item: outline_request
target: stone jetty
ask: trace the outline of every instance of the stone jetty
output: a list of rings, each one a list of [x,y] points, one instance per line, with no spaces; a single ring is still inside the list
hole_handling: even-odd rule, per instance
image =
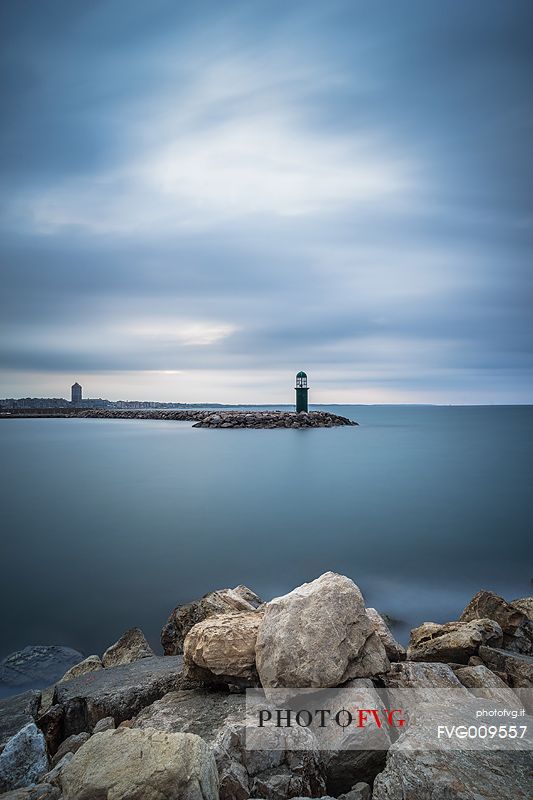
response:
[[[326,411],[297,412],[292,411],[266,410],[186,409],[141,410],[62,408],[56,409],[19,409],[9,412],[0,412],[0,419],[19,418],[80,418],[103,419],[146,419],[188,421],[193,423],[193,427],[210,428],[268,428],[310,428],[346,426],[356,426],[358,423],[345,417]]]

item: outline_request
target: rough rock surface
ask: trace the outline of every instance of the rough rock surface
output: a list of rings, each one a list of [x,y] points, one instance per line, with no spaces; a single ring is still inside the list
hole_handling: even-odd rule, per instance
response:
[[[324,769],[321,755],[317,748],[316,739],[310,731],[304,728],[279,730],[272,727],[270,732],[265,728],[262,732],[262,744],[265,749],[257,750],[246,748],[245,724],[231,723],[222,728],[212,744],[216,759],[220,781],[220,800],[246,800],[250,797],[259,797],[268,800],[284,800],[298,795],[310,797],[315,797],[325,794]],[[267,748],[269,732],[272,736],[272,748]],[[299,743],[298,748],[294,749],[296,739]]]
[[[72,648],[57,646],[28,646],[22,650],[11,654],[0,661],[0,685],[22,687],[40,688],[56,682],[69,668],[83,659],[83,655]]]
[[[98,655],[90,655],[82,661],[76,664],[67,671],[58,682],[62,682],[70,680],[90,672],[96,671],[102,669],[103,667],[102,661]]]
[[[134,723],[135,728],[161,730],[167,732],[187,732],[197,734],[209,744],[215,756],[220,778],[220,800],[246,800],[254,791],[262,798],[280,799],[293,796],[291,790],[307,794],[325,791],[323,764],[313,735],[306,731],[302,733],[309,745],[308,751],[272,750],[257,751],[247,750],[245,742],[245,697],[241,694],[230,694],[220,691],[191,690],[172,692],[142,711]]]
[[[35,721],[38,712],[40,700],[40,692],[31,690],[24,693],[7,698],[0,701],[0,753],[1,753],[7,741],[28,724]]]
[[[533,597],[526,597],[524,598],[519,598],[512,601],[512,605],[520,610],[529,620],[529,621],[533,622]]]
[[[457,709],[447,714],[446,708],[441,707],[437,709],[433,703],[428,703],[418,709],[416,723],[407,729],[389,749],[385,770],[377,776],[373,789],[372,800],[502,800],[507,797],[516,800],[530,800],[533,762],[531,753],[523,751],[474,750],[446,747],[432,750],[427,748],[428,739],[435,736],[435,721],[437,713],[440,724],[458,724]],[[473,718],[473,710],[466,710],[462,722],[469,724]]]
[[[460,621],[470,621],[483,618],[492,619],[499,624],[503,632],[503,647],[517,652],[533,655],[533,625],[528,616],[519,606],[508,602],[502,597],[491,592],[483,590],[477,593],[466,607],[460,617]]]
[[[144,658],[135,662],[87,674],[68,682],[58,684],[55,693],[55,703],[64,709],[64,737],[84,731],[91,731],[100,719],[112,716],[116,725],[134,716],[143,708],[170,691],[179,688],[183,662],[182,656]]]
[[[93,733],[98,733],[102,732],[106,730],[111,730],[115,728],[115,723],[114,718],[110,716],[99,720],[96,724],[93,729]]]
[[[74,752],[67,752],[49,772],[42,776],[39,782],[49,784],[55,786],[59,786],[59,781],[61,773],[64,768],[74,756]]]
[[[506,675],[510,686],[525,689],[533,687],[533,657],[523,655],[487,646],[482,646],[479,651],[479,655],[487,667],[494,672]]]
[[[461,688],[462,685],[450,667],[446,664],[439,663],[409,662],[391,664],[391,670],[380,679],[387,688],[412,689],[426,688],[430,689],[443,688]]]
[[[264,616],[259,627],[256,650],[256,662],[261,684],[265,687],[335,687],[355,677],[368,677],[386,672],[391,668],[383,645],[366,614],[363,598],[357,586],[347,577],[328,572],[312,582],[302,585],[286,595],[273,600],[265,606]]]
[[[155,656],[142,631],[138,628],[131,628],[122,635],[117,642],[110,646],[104,653],[102,657],[102,663],[105,668],[113,667],[134,662],[144,658]]]
[[[299,413],[283,411],[218,411],[209,413],[202,419],[194,424],[193,427],[210,428],[299,428],[345,426],[354,426],[358,424],[348,418],[324,411],[301,412]]]
[[[1,795],[2,800],[61,800],[61,794],[59,788],[52,785],[43,783],[44,784],[34,785],[24,788],[17,789]]]
[[[521,708],[522,704],[519,698],[507,685],[504,681],[484,665],[466,666],[455,670],[456,676],[464,687],[475,691],[476,696],[483,696],[500,703],[509,708]]]
[[[349,792],[354,784],[359,781],[372,782],[377,774],[382,771],[385,765],[386,753],[391,743],[388,729],[373,726],[362,729],[348,727],[342,730],[332,730],[331,749],[321,751],[325,769],[326,788],[329,793],[336,796]],[[346,690],[338,691],[328,699],[327,706],[332,716],[348,708],[379,708],[382,703],[370,679],[356,679],[346,684]]]
[[[134,724],[134,728],[151,728],[166,732],[176,732],[193,733],[199,736],[207,742],[211,744],[220,732],[229,721],[244,723],[246,703],[244,694],[230,694],[225,691],[210,691],[199,689],[197,690],[180,690],[169,693],[140,712]]]
[[[503,638],[502,631],[498,623],[490,619],[476,619],[468,622],[450,622],[442,625],[431,622],[427,622],[412,630],[407,651],[407,658],[412,661],[439,662],[452,662],[460,664],[467,664],[470,657],[477,654],[480,645],[500,646]]]
[[[19,730],[6,744],[0,756],[0,793],[28,786],[36,781],[48,771],[48,761],[44,736],[32,721]]]
[[[225,682],[257,685],[257,674],[255,666],[255,652],[257,636],[262,613],[257,611],[250,612],[233,612],[212,616],[194,626],[187,635],[184,646],[184,664],[187,677],[205,682]]]
[[[60,779],[64,800],[86,800],[100,798],[114,800],[218,800],[218,778],[214,758],[204,740],[191,734],[172,734],[151,730],[123,729],[95,734],[75,755],[62,771]]]
[[[67,753],[74,753],[90,738],[90,734],[87,732],[80,732],[82,733],[72,735],[63,741],[59,747],[52,760],[52,765],[56,766]]]
[[[383,643],[388,658],[392,662],[404,661],[406,658],[406,650],[401,644],[397,642],[388,626],[383,618],[375,608],[366,608],[366,612],[373,626],[375,632],[379,637]]]
[[[232,589],[223,589],[211,592],[199,599],[187,604],[176,607],[171,613],[161,633],[161,642],[165,655],[173,655],[182,653],[184,640],[187,634],[196,624],[213,615],[233,611],[253,611],[262,604],[262,600],[251,590],[245,586],[240,585]]]

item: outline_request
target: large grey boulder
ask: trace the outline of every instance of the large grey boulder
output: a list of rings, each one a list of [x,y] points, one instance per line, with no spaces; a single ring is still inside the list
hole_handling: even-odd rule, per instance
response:
[[[477,593],[472,599],[461,614],[460,620],[469,622],[477,619],[488,618],[497,622],[501,627],[503,634],[503,648],[526,654],[533,655],[533,625],[524,609],[516,604],[507,602],[504,598],[492,592],[484,590]]]
[[[497,647],[501,645],[503,638],[502,630],[498,623],[488,618],[442,624],[427,622],[412,630],[407,651],[407,658],[412,661],[437,662],[451,662],[459,664],[467,664],[471,656],[476,655],[480,646],[486,644]]]
[[[240,585],[232,589],[223,589],[208,593],[201,598],[190,603],[178,606],[171,613],[168,620],[161,633],[161,644],[166,655],[182,654],[185,637],[192,627],[212,615],[234,611],[253,611],[262,604],[262,600],[251,590],[244,586]]]
[[[203,740],[192,734],[170,734],[158,731],[122,728],[95,734],[78,751],[62,771],[60,779],[64,800],[94,800],[108,798],[115,800],[218,800],[218,779],[214,757]]]
[[[131,663],[86,674],[68,682],[57,684],[53,703],[62,707],[63,713],[63,738],[85,731],[91,732],[99,720],[111,716],[114,720],[116,725],[135,716],[143,708],[161,697],[168,692],[180,688],[183,660],[181,656],[144,658]]]
[[[39,707],[41,694],[37,691],[32,690],[1,700],[0,701],[0,754],[7,742],[24,727],[36,719]]]
[[[45,740],[43,735],[34,722],[30,722],[18,731],[6,744],[0,756],[0,793],[28,786],[35,782],[48,771],[48,760]]]
[[[40,646],[29,646],[20,651],[14,652],[0,661],[0,686],[28,688],[39,688],[53,684],[73,665],[83,660],[83,654],[71,648],[59,646]]]
[[[284,596],[276,598],[266,605],[257,638],[256,663],[261,683],[265,687],[336,687],[355,677],[369,677],[387,672],[390,666],[383,643],[376,633],[366,613],[363,598],[357,586],[347,577],[328,572],[310,583],[306,583]]]
[[[416,719],[389,749],[385,769],[374,781],[372,800],[453,800],[501,800],[506,797],[515,800],[530,800],[531,794],[533,760],[530,752],[517,750],[506,752],[489,746],[479,750],[442,744],[439,749],[428,747],[428,741],[434,742],[436,734],[436,720],[443,725],[472,724],[475,705],[470,708],[466,699],[462,711],[456,707],[451,709],[443,705],[439,707],[432,703],[424,704],[417,709]]]
[[[375,631],[383,643],[388,658],[392,662],[404,661],[406,658],[406,650],[394,637],[391,631],[383,618],[376,609],[367,606],[366,613],[370,620]]]
[[[155,656],[142,631],[138,628],[131,628],[122,635],[117,642],[110,646],[104,653],[102,657],[102,663],[104,668],[112,667],[130,663],[137,661],[141,659]]]
[[[187,634],[184,645],[184,664],[187,677],[206,683],[231,683],[249,685],[257,685],[258,678],[255,663],[255,653],[257,636],[262,614],[256,610],[251,612],[232,612],[212,616],[195,625]]]

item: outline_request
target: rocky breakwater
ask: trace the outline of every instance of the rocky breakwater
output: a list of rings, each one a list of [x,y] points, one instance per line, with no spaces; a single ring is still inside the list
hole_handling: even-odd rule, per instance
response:
[[[299,412],[301,413],[282,411],[218,411],[207,415],[193,425],[193,427],[206,428],[265,428],[269,429],[278,428],[311,428],[345,426],[355,426],[359,424],[345,417],[324,411]]]
[[[135,419],[187,421],[193,423],[192,427],[209,428],[267,428],[312,428],[346,426],[357,426],[358,423],[345,417],[326,411],[297,412],[289,411],[264,411],[187,409],[155,410],[83,409],[22,409],[11,412],[0,412],[0,418],[30,417],[49,418],[127,419]]]
[[[442,709],[439,720],[452,725],[472,702],[472,692],[496,691],[505,707],[521,709],[523,688],[533,689],[533,626],[531,597],[509,602],[488,591],[477,593],[458,619],[442,625],[427,621],[412,631],[407,651],[398,643],[377,610],[366,608],[362,593],[350,578],[329,572],[267,603],[245,586],[218,590],[173,610],[161,634],[165,655],[156,657],[139,629],[131,629],[101,655],[93,654],[72,667],[50,689],[22,694],[0,703],[0,792],[5,800],[279,800],[294,798],[341,798],[345,800],[471,800],[531,800],[532,752],[458,748],[429,749],[426,744],[435,727],[435,690],[455,690],[459,700]],[[254,750],[247,743],[245,687],[262,687],[267,695],[281,691],[291,700],[297,689],[306,688],[316,697],[335,688],[335,709],[346,709],[347,692],[357,692],[357,708],[380,708],[380,694],[398,689],[418,690],[417,724],[403,730],[343,731],[348,747],[323,749],[313,731],[305,727],[280,732],[266,728],[267,746]],[[349,741],[355,734],[364,747],[350,748]],[[533,724],[526,714],[519,723]]]

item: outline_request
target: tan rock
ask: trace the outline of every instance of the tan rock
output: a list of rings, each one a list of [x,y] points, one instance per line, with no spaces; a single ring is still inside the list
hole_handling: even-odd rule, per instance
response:
[[[67,681],[88,673],[102,669],[103,667],[102,661],[98,655],[90,655],[82,661],[70,668],[63,676],[60,680],[59,683]]]
[[[533,656],[533,623],[527,615],[518,604],[508,602],[500,596],[488,591],[480,591],[473,598],[467,606],[460,617],[460,621],[469,621],[482,618],[488,618],[497,622],[502,629],[503,633],[502,647],[508,650]],[[528,597],[522,601],[524,609],[528,610]]]
[[[456,670],[455,674],[464,687],[473,690],[476,695],[498,702],[509,708],[518,708],[522,706],[521,702],[517,696],[500,677],[483,665],[477,666],[466,666]]]
[[[171,613],[168,620],[161,633],[161,642],[165,655],[173,655],[182,653],[184,641],[187,634],[195,625],[213,615],[233,611],[252,612],[262,604],[261,599],[251,590],[247,586],[240,585],[232,589],[223,589],[208,593],[203,597],[190,603],[178,606]]]
[[[524,597],[512,601],[512,605],[520,611],[527,617],[530,622],[533,622],[533,597]]]
[[[401,644],[397,642],[388,626],[383,618],[376,609],[370,607],[365,609],[375,632],[379,637],[384,645],[387,656],[391,662],[405,661],[406,656],[406,650]]]
[[[266,605],[257,640],[256,661],[261,685],[272,688],[293,687],[298,688],[338,686],[353,678],[368,677],[387,672],[390,666],[384,646],[366,614],[363,598],[357,586],[347,577],[328,572],[310,583],[304,584],[286,595],[275,599]]]
[[[466,665],[470,657],[477,654],[480,645],[488,644],[492,646],[499,646],[502,642],[503,636],[501,628],[498,623],[490,619],[476,619],[469,622],[462,621],[447,623],[442,625],[431,622],[427,622],[412,630],[409,645],[407,651],[407,658],[412,661],[439,662],[454,662]]]
[[[257,676],[255,665],[255,651],[257,635],[262,612],[231,612],[210,617],[194,626],[186,636],[184,647],[184,664],[186,676],[206,682],[257,683]]]
[[[105,798],[109,800],[218,800],[218,777],[214,757],[206,743],[194,734],[168,733],[152,730],[118,729],[93,735],[78,751],[62,771],[60,779],[64,800],[98,800]]]
[[[130,663],[137,661],[143,658],[152,657],[155,655],[152,649],[148,643],[142,631],[138,628],[131,628],[123,634],[117,642],[109,647],[103,655],[102,660],[104,668],[112,667]]]

